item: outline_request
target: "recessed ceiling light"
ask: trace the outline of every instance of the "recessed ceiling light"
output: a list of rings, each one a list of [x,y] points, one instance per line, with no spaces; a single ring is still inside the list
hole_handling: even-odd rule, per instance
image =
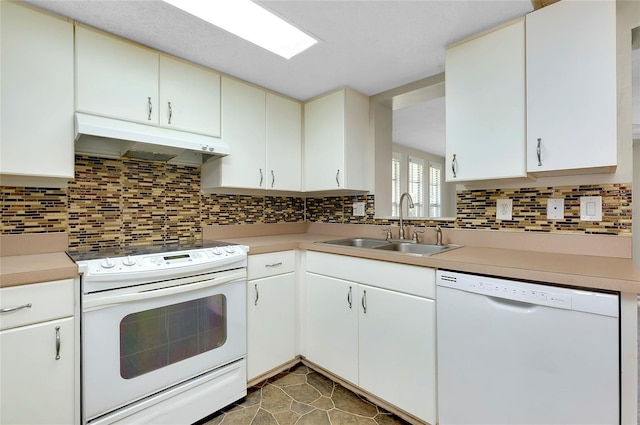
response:
[[[193,15],[285,58],[289,59],[317,43],[315,39],[250,0],[163,0],[166,2]]]

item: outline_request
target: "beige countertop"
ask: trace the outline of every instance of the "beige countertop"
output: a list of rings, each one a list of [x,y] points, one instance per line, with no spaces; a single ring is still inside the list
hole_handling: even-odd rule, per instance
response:
[[[294,249],[311,250],[414,265],[548,283],[635,293],[640,293],[640,272],[631,259],[618,256],[605,256],[598,251],[587,255],[573,252],[576,245],[585,245],[584,240],[595,241],[594,237],[578,238],[578,243],[572,243],[570,248],[562,248],[565,252],[541,252],[530,242],[543,236],[526,236],[527,244],[522,244],[521,238],[512,243],[507,240],[491,241],[495,234],[481,233],[483,243],[488,246],[474,246],[473,239],[467,239],[469,246],[461,237],[469,235],[458,235],[448,229],[444,243],[458,243],[465,246],[454,250],[431,256],[423,256],[401,253],[323,244],[318,242],[355,236],[353,228],[362,236],[381,238],[379,226],[373,227],[370,234],[361,234],[363,225],[333,227],[329,226],[274,226],[279,230],[274,232],[272,226],[253,226],[205,227],[204,238],[221,240],[250,246],[250,255]],[[58,236],[48,236],[47,250],[55,252],[33,252],[34,247],[43,247],[42,239],[22,238],[2,238],[3,248],[0,258],[0,287],[19,285],[77,277],[78,273],[77,265],[63,252],[66,247],[66,238]],[[562,239],[549,235],[543,242],[551,241],[559,247],[567,238]],[[615,238],[606,238],[590,244],[599,247],[612,241],[618,244]],[[616,246],[605,246],[603,251],[616,251]],[[530,250],[518,249],[526,245]]]
[[[346,235],[305,233],[294,234],[232,238],[221,238],[225,241],[250,246],[250,255],[294,249],[301,249],[325,252],[428,267],[528,280],[545,283],[637,293],[640,293],[640,272],[630,258],[621,258],[495,248],[467,246],[432,256],[423,256],[401,253],[323,244],[317,242],[353,236]]]
[[[52,253],[46,253],[26,255],[17,255],[0,257],[0,287],[4,287],[59,280],[63,279],[74,278],[78,276],[78,267],[68,256],[65,252],[56,252]]]

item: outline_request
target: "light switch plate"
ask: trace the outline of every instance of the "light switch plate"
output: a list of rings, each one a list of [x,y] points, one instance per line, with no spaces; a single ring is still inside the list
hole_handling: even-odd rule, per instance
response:
[[[549,198],[547,202],[547,220],[560,220],[564,219],[564,198]]]
[[[512,220],[512,199],[497,199],[496,208],[496,218],[500,220]]]
[[[583,221],[602,221],[602,196],[585,196],[580,198],[580,219]]]
[[[363,202],[354,202],[353,205],[353,215],[356,216],[364,216],[365,214],[365,203]]]

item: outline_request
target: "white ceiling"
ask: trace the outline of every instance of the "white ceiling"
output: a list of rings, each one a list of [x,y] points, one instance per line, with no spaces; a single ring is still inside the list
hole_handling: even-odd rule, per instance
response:
[[[445,97],[438,98],[426,101],[407,107],[393,111],[393,128],[392,141],[396,143],[443,157],[445,156]]]
[[[318,39],[319,43],[289,61],[157,0],[25,0],[27,2],[92,26],[303,101],[343,86],[349,86],[367,95],[374,95],[444,71],[444,49],[447,45],[525,14],[533,10],[530,0],[363,0],[355,1],[333,0],[289,0],[285,1],[257,0],[260,4]],[[397,128],[402,135],[399,143],[416,144],[416,137],[424,138],[425,121],[419,118],[437,106],[416,106],[397,111],[406,128]]]

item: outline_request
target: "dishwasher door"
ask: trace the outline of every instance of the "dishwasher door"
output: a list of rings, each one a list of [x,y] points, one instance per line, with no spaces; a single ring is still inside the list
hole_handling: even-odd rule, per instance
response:
[[[490,278],[438,270],[437,277],[438,412],[440,425],[467,424],[562,424],[620,424],[619,298],[616,294],[591,292]]]

